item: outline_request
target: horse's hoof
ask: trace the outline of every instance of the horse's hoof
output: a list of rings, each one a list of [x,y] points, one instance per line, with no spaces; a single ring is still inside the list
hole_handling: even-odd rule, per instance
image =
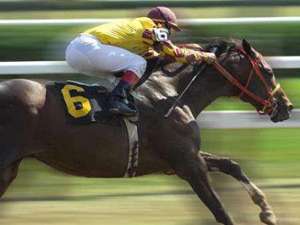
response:
[[[260,220],[264,223],[268,225],[275,225],[277,224],[277,220],[275,214],[271,211],[273,210],[265,210],[267,211],[263,211],[258,215],[260,216]]]

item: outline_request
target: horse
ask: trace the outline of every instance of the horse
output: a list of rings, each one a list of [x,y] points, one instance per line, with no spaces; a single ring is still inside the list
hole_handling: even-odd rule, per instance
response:
[[[17,176],[19,163],[26,157],[32,157],[60,171],[76,176],[110,178],[115,177],[123,177],[128,161],[128,147],[127,134],[123,124],[115,120],[111,123],[93,123],[87,126],[74,126],[66,123],[66,113],[60,98],[54,90],[52,81],[42,83],[25,79],[12,79],[0,83],[0,183],[0,196],[3,196],[9,185]],[[216,221],[225,225],[234,225],[233,221],[226,211],[208,180],[208,171],[219,171],[229,175],[241,182],[252,199],[261,208],[260,217],[261,221],[269,225],[276,225],[276,218],[262,191],[245,175],[238,163],[228,158],[220,157],[200,151],[200,145],[201,141],[198,129],[192,129],[188,124],[178,126],[178,117],[174,111],[167,119],[165,114],[174,102],[175,98],[182,92],[191,79],[192,75],[199,71],[199,65],[190,65],[176,76],[172,77],[163,76],[161,72],[156,72],[142,85],[136,91],[136,103],[139,113],[139,140],[140,149],[139,164],[135,176],[172,171],[179,177],[187,182],[213,215]],[[261,54],[257,51],[245,40],[224,40],[213,44],[221,49],[218,59],[219,63],[208,66],[196,79],[180,100],[180,104],[189,107],[193,117],[197,117],[208,105],[221,96],[236,96],[254,106],[259,113],[268,114],[274,123],[288,119],[293,106],[284,91],[276,82],[273,71]],[[207,45],[208,50],[213,45]]]

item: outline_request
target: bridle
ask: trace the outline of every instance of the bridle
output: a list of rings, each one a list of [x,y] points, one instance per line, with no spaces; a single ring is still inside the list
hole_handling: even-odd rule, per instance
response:
[[[257,59],[252,57],[242,48],[238,48],[237,51],[245,56],[249,61],[251,66],[251,70],[248,76],[248,78],[246,84],[244,85],[237,79],[232,75],[221,65],[217,62],[216,61],[213,65],[215,68],[219,73],[221,75],[227,79],[231,84],[235,86],[241,91],[239,97],[241,98],[245,95],[252,99],[258,103],[262,106],[262,110],[257,110],[259,114],[267,114],[272,113],[275,102],[274,99],[274,95],[281,89],[280,84],[276,84],[275,88],[274,89],[269,85],[268,84],[262,73],[260,68],[259,67],[259,63]],[[263,84],[266,90],[268,96],[265,100],[261,97],[252,92],[248,88],[254,75],[256,75],[260,80]]]

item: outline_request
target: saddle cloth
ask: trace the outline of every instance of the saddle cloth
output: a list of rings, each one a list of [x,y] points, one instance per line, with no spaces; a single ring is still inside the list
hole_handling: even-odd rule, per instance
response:
[[[95,84],[87,84],[75,81],[60,81],[54,83],[54,87],[61,97],[62,101],[64,102],[67,121],[67,123],[74,125],[86,125],[97,122],[112,125],[110,126],[126,127],[127,131],[129,151],[128,156],[129,156],[127,168],[124,174],[125,177],[131,177],[135,176],[138,163],[139,144],[138,135],[138,117],[124,118],[120,116],[111,114],[108,109],[108,98],[110,94],[105,87]],[[134,100],[131,95],[128,103],[130,107],[135,107]]]
[[[113,121],[111,120],[120,120],[122,117],[114,115],[109,112],[108,103],[108,99],[110,94],[106,88],[97,84],[88,84],[75,81],[59,81],[55,83],[55,89],[59,92],[66,107],[67,122],[71,124],[88,124],[93,122],[97,122],[108,123]],[[129,99],[128,104],[131,107],[135,109],[134,99],[131,95],[127,98]]]

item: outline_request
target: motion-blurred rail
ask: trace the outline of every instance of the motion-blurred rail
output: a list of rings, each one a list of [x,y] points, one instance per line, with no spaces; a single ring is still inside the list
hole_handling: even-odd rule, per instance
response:
[[[0,62],[0,75],[21,75],[28,74],[32,75],[51,74],[76,74],[77,72],[70,68],[65,61],[18,61],[16,62]],[[300,68],[300,56],[274,56],[270,57],[265,57],[271,66],[275,69],[291,69]]]
[[[300,23],[300,17],[245,17],[241,18],[203,18],[183,19],[179,19],[179,23],[183,25],[218,25],[251,24],[271,24],[294,23]],[[44,26],[45,25],[90,25],[101,24],[118,20],[123,18],[115,18],[105,19],[98,19],[0,19],[0,25],[10,25],[8,26],[17,25],[40,25]]]
[[[269,116],[262,116],[253,111],[208,111],[201,113],[197,119],[199,123],[201,128],[227,129],[254,128],[300,128],[300,110],[298,109],[293,111],[290,119],[283,122],[275,123],[271,123]]]
[[[0,11],[19,10],[31,10],[72,10],[105,9],[121,8],[122,9],[134,9],[139,8],[152,7],[157,6],[157,1],[153,0],[147,0],[143,1],[135,0],[88,0],[64,1],[46,1],[24,0],[0,0]],[[207,0],[187,0],[183,1],[173,0],[166,0],[162,3],[169,7],[189,7],[187,8],[196,7],[225,7],[260,6],[299,6],[299,0],[225,0],[213,0],[215,1]]]

